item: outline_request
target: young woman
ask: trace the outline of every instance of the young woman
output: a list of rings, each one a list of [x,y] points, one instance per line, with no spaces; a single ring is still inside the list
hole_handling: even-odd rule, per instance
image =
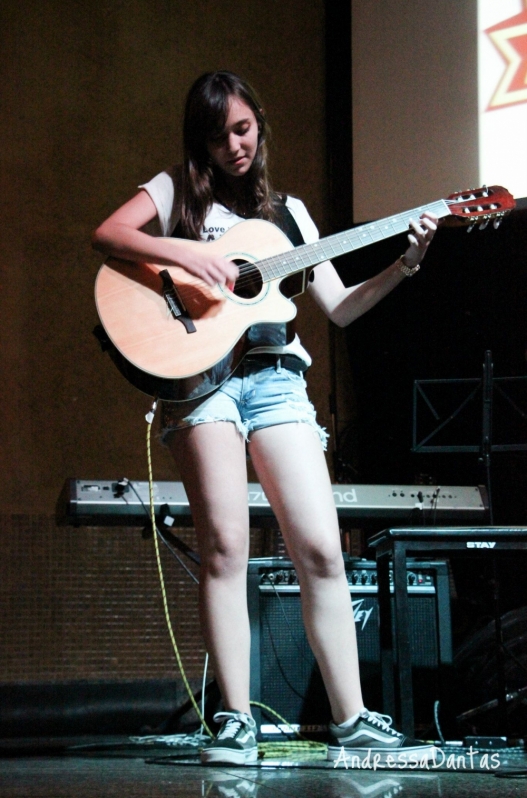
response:
[[[390,718],[366,710],[362,701],[354,620],[341,550],[338,521],[324,453],[326,434],[317,424],[314,410],[307,397],[303,373],[312,361],[297,337],[290,334],[285,324],[258,324],[249,329],[250,352],[229,380],[201,403],[165,403],[163,410],[163,436],[176,461],[189,498],[201,556],[200,615],[203,632],[226,710],[214,717],[221,725],[218,735],[202,752],[202,761],[240,764],[256,762],[255,723],[251,716],[249,659],[250,635],[246,596],[246,579],[249,544],[246,456],[248,450],[257,474],[277,518],[299,581],[306,632],[323,677],[332,711],[328,757],[335,760],[344,748],[347,756],[373,748],[384,756],[416,750],[421,758],[432,755],[433,748],[393,731]],[[238,266],[203,247],[189,247],[180,239],[211,240],[248,217],[269,220],[306,243],[316,242],[319,233],[301,201],[272,192],[267,175],[266,154],[267,122],[259,101],[248,83],[228,71],[200,76],[188,94],[184,124],[184,164],[157,175],[94,232],[93,246],[106,254],[133,261],[181,267],[206,284],[232,287],[238,277]],[[368,310],[417,269],[436,230],[436,217],[426,215],[412,222],[406,253],[374,278],[346,289],[330,261],[323,262],[312,270],[307,290],[330,320],[343,327]],[[149,222],[156,226],[154,233],[144,231]],[[163,236],[177,236],[167,243]]]

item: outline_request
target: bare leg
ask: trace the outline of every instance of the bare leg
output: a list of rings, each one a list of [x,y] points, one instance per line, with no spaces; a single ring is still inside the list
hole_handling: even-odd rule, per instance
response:
[[[245,442],[232,422],[216,422],[197,425],[174,433],[169,440],[169,447],[180,470],[189,500],[197,535],[201,560],[200,579],[200,618],[207,649],[210,655],[226,709],[244,712],[250,715],[249,695],[250,671],[250,631],[247,606],[247,565],[249,549],[249,519],[247,503],[247,476]]]
[[[297,571],[301,590],[303,615],[308,639],[319,664],[330,702],[334,723],[341,723],[364,707],[361,691],[355,625],[342,556],[338,523],[326,462],[318,435],[307,423],[276,425],[252,433],[249,450],[261,483],[277,517],[290,555]]]

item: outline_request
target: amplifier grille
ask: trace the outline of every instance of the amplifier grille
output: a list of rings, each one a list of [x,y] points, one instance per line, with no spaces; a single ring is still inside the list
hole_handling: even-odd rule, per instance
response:
[[[303,726],[326,725],[330,718],[329,704],[319,670],[308,643],[303,626],[299,587],[294,585],[272,587],[269,583],[267,571],[260,569],[258,577],[249,581],[250,589],[258,593],[251,602],[253,635],[258,634],[257,656],[252,658],[252,697],[269,706],[291,723]],[[423,592],[409,590],[409,605],[412,663],[419,678],[415,687],[416,708],[420,700],[420,694],[426,695],[426,703],[431,706],[437,692],[436,685],[439,660],[437,594],[435,587],[429,587]],[[379,618],[376,588],[350,585],[350,598],[354,608],[363,691],[366,705],[378,709],[381,705]],[[446,571],[445,564],[426,563],[435,583],[435,572],[440,565]],[[280,573],[288,573],[287,568]]]

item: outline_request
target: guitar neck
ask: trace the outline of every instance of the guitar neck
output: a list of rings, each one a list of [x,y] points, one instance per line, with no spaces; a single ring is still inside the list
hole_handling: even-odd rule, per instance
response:
[[[408,231],[410,219],[417,219],[425,212],[434,213],[439,219],[449,216],[451,212],[445,200],[440,200],[375,222],[369,223],[325,238],[311,244],[304,244],[290,251],[261,260],[257,263],[264,282],[283,277],[316,265],[326,260],[331,259],[380,241]]]

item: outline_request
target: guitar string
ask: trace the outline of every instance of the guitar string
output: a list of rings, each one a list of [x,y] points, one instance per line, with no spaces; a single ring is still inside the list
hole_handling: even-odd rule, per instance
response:
[[[323,240],[322,248],[326,250],[320,261],[312,262],[309,254],[305,253],[308,262],[296,269],[282,273],[280,267],[291,261],[291,257],[295,252],[297,259],[302,259],[302,246],[298,248],[263,259],[254,263],[246,262],[240,266],[236,287],[241,288],[250,284],[255,277],[260,277],[263,283],[298,272],[316,265],[324,260],[354,251],[366,245],[392,237],[406,231],[397,229],[378,238],[374,238],[374,233],[379,231],[379,227],[375,227],[365,230],[361,227],[334,234]],[[404,223],[408,213],[389,218],[389,224],[385,225],[384,229],[400,226],[403,221]],[[342,238],[347,235],[351,238],[359,239],[360,247],[349,247],[349,242]],[[446,199],[437,202],[444,203],[448,206],[460,205],[459,201]],[[366,244],[360,239],[360,235],[369,236],[371,240]],[[319,242],[315,242],[304,246],[311,251]],[[473,214],[469,217],[463,217],[468,223],[473,219]],[[495,215],[500,212],[497,207],[492,209]],[[332,245],[338,246],[342,251],[338,253]],[[270,275],[265,275],[265,271],[271,271]],[[277,274],[272,273],[273,269],[278,270]],[[333,249],[333,252],[327,252],[327,249]],[[283,263],[277,263],[282,259]],[[475,197],[473,201],[478,201]]]
[[[376,238],[374,233],[380,229],[376,227],[366,231],[361,228],[351,231],[344,231],[322,240],[325,243],[315,242],[299,247],[292,250],[277,254],[253,263],[247,262],[241,265],[239,271],[239,276],[236,282],[238,288],[249,284],[256,275],[261,276],[264,283],[278,277],[284,277],[315,265],[331,257],[337,257],[365,246],[363,239],[367,236],[370,240],[366,243],[370,244],[398,234],[405,230],[394,229],[387,235],[383,232],[381,236]],[[283,268],[294,260],[305,262],[292,270],[287,269],[283,274]],[[319,245],[323,252],[320,258],[313,259],[311,255]],[[356,243],[360,243],[360,247],[350,245],[350,240],[354,239]],[[400,222],[395,220],[390,223],[393,228]],[[386,225],[384,229],[388,229],[389,225]]]
[[[236,282],[236,287],[240,288],[251,283],[255,276],[260,276],[263,283],[278,277],[283,277],[313,266],[331,257],[335,257],[365,246],[364,241],[360,239],[368,236],[370,240],[368,244],[388,238],[405,231],[398,229],[406,214],[393,218],[385,225],[380,237],[376,238],[375,232],[378,236],[379,227],[374,226],[368,230],[364,230],[362,227],[334,234],[323,240],[322,247],[324,254],[319,261],[312,262],[309,251],[313,251],[320,242],[304,245],[308,251],[302,254],[302,247],[274,255],[255,263],[248,262],[241,265],[239,271],[239,276]],[[283,275],[281,267],[291,261],[291,256],[298,260],[306,258],[307,262],[292,271],[287,270]],[[361,247],[351,246],[345,236],[349,239],[356,239],[356,243],[360,243]],[[391,228],[395,228],[391,230],[387,236],[384,231]],[[270,276],[265,275],[266,270],[271,272]],[[272,274],[273,270],[278,271],[278,274]]]

